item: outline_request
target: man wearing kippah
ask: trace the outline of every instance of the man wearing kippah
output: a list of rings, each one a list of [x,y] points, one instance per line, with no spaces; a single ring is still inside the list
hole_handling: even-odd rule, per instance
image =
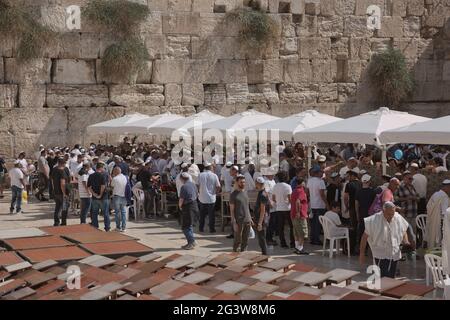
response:
[[[386,277],[395,278],[398,261],[401,259],[401,253],[400,244],[409,245],[407,233],[408,227],[408,223],[400,214],[396,212],[396,207],[394,203],[390,202],[384,202],[383,211],[364,219],[365,226],[365,230],[360,242],[360,264],[365,264],[365,249],[368,242],[371,249],[375,264],[380,268],[380,277]]]
[[[447,179],[443,181],[441,189],[433,194],[428,202],[427,207],[427,242],[428,248],[433,248],[436,246],[441,244],[442,236],[441,221],[450,205],[450,180]]]
[[[197,202],[198,194],[197,189],[192,180],[191,175],[187,172],[181,172],[180,177],[182,184],[180,191],[179,202],[179,207],[182,213],[181,216],[181,220],[182,230],[187,240],[187,244],[181,248],[187,250],[193,250],[196,245],[193,229],[193,217],[197,216],[199,211]]]

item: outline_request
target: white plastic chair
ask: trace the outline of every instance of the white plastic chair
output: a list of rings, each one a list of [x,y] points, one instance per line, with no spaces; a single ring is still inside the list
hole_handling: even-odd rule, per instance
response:
[[[422,234],[422,248],[424,248],[424,244],[427,238],[427,215],[425,214],[421,214],[416,217],[416,226],[421,230]]]
[[[442,258],[438,256],[431,254],[426,254],[425,257],[426,266],[431,272],[433,280],[433,285],[435,289],[439,288],[444,290],[446,285],[446,279],[444,275],[442,263]],[[435,299],[436,295],[436,289],[433,293],[433,296]]]
[[[134,199],[133,204],[135,216],[135,220],[138,220],[138,216],[142,215],[141,214],[141,209],[143,212],[144,208],[144,203],[145,195],[143,190],[136,188],[134,189],[133,190],[133,197]]]
[[[336,242],[336,249],[337,255],[339,252],[340,240],[345,239],[347,240],[347,245],[348,257],[350,257],[350,245],[349,230],[345,228],[345,235],[343,236],[338,236],[332,235],[330,231],[332,226],[334,226],[334,223],[329,219],[324,216],[319,216],[319,220],[322,226],[324,232],[323,249],[323,253],[322,251],[323,256],[325,254],[326,244],[326,240],[329,240],[330,243],[329,256],[332,259],[335,242]]]

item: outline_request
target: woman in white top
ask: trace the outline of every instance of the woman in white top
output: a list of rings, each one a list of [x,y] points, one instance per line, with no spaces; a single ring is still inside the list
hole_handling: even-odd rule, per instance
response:
[[[278,182],[273,189],[272,194],[272,199],[275,204],[276,212],[276,217],[278,228],[280,242],[281,248],[288,248],[285,238],[284,229],[286,222],[289,224],[290,236],[290,247],[293,248],[295,247],[295,243],[293,231],[293,227],[292,222],[290,216],[292,187],[286,182],[288,181],[287,172],[281,171],[277,174]]]

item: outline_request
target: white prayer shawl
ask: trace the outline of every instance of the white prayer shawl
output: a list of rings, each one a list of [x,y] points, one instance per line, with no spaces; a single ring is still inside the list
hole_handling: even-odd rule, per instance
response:
[[[431,197],[427,205],[427,235],[428,239],[427,240],[428,248],[434,248],[440,245],[442,240],[441,231],[441,223],[442,213],[441,206],[443,201],[448,201],[448,196],[444,193],[442,193],[442,196],[436,196],[436,194]]]
[[[450,275],[450,214],[448,211],[445,216],[444,215],[443,230],[442,252],[443,264],[443,268],[444,274]]]

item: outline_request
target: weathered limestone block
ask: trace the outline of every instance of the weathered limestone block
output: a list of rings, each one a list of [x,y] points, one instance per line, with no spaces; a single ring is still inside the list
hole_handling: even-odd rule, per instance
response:
[[[296,30],[297,36],[302,37],[312,37],[318,35],[318,17],[316,16],[305,15],[301,16],[303,17],[301,21],[300,22],[296,24]]]
[[[434,55],[434,40],[432,39],[419,39],[417,40],[418,46],[418,56],[422,59],[433,59]]]
[[[196,12],[197,13],[179,13],[175,14],[163,15],[163,34],[181,34],[198,35],[200,32],[200,23],[199,25],[200,17],[200,13]]]
[[[232,11],[233,10],[239,7],[242,7],[243,3],[242,1],[238,0],[215,0],[214,7],[215,7],[215,11],[226,12]]]
[[[60,32],[65,32],[69,31],[67,27],[66,22],[67,17],[66,8],[60,5],[43,5],[39,7],[40,11],[40,17],[39,21],[44,25],[48,26],[55,31]]]
[[[335,4],[335,11],[336,15],[343,16],[353,15],[355,14],[356,0],[334,0]]]
[[[165,97],[165,105],[168,106],[177,106],[181,105],[182,99],[182,89],[181,85],[177,84],[166,84],[164,93]]]
[[[14,58],[4,58],[5,66],[5,82],[11,83],[22,84],[43,84],[51,82],[50,74],[51,66],[51,59],[34,59],[29,61],[25,63],[20,63]]]
[[[245,60],[221,60],[219,61],[221,72],[219,75],[219,77],[222,83],[247,83],[247,64]]]
[[[450,61],[445,61],[443,65],[442,77],[443,81],[450,81]]]
[[[126,113],[129,114],[135,113],[139,113],[150,116],[153,116],[161,113],[161,107],[157,106],[129,106],[125,108]]]
[[[321,6],[320,5],[320,0],[305,0],[305,13],[309,15],[319,15],[320,13]]]
[[[342,36],[344,32],[344,18],[339,16],[334,16],[330,17],[326,16],[328,17],[319,17],[319,34],[323,37],[342,37]]]
[[[407,0],[394,0],[396,1],[392,1],[392,14],[393,16],[397,16],[406,17],[407,13]]]
[[[281,32],[283,37],[295,37],[296,35],[296,27],[294,23],[293,22],[292,15],[287,15],[285,14],[281,16]]]
[[[432,28],[442,28],[447,20],[450,14],[450,7],[448,6],[444,6],[443,4],[439,4],[430,11],[429,14],[424,16],[424,26]]]
[[[385,51],[390,47],[392,43],[390,38],[386,38],[382,39],[371,39],[371,50],[372,54],[376,54],[381,53]]]
[[[318,88],[316,89],[318,92],[318,103],[331,102],[337,102],[338,98],[338,94],[337,85],[336,83],[332,83],[334,84],[317,85]]]
[[[394,39],[393,43],[393,47],[398,49],[405,55],[406,59],[415,59],[418,55],[418,46],[417,48],[418,43],[414,39],[410,39],[406,38],[408,39]]]
[[[99,135],[98,133],[90,134],[86,132],[86,128],[90,125],[100,122],[117,118],[124,115],[126,109],[123,107],[114,107],[92,108],[84,107],[86,108],[68,108],[66,121],[68,125],[67,130],[68,131],[67,138],[67,144],[72,145],[76,143],[84,142],[86,144],[93,142],[98,143],[101,141],[105,142],[105,135]]]
[[[117,40],[115,36],[111,34],[102,34],[99,45],[100,45],[100,49],[99,56],[101,59],[104,56],[106,49],[117,42]]]
[[[186,60],[156,60],[153,66],[152,83],[160,84],[175,83],[183,83],[185,68]]]
[[[223,84],[213,84],[209,85],[205,85],[204,88],[204,92],[205,106],[214,106],[214,107],[226,105],[226,101],[227,99],[225,85]]]
[[[195,12],[212,13],[214,10],[214,0],[192,0],[192,11]]]
[[[81,38],[81,53],[80,57],[83,59],[96,59],[99,57],[100,53],[100,37],[98,34],[88,33],[82,33]]]
[[[331,42],[329,38],[299,38],[298,42],[299,52],[299,58],[308,58],[310,59],[315,58],[317,59],[322,58],[329,58],[330,56]]]
[[[1,34],[0,37],[0,56],[5,57],[3,58],[9,57],[13,57],[16,51],[17,43],[17,41],[12,37],[5,34]]]
[[[280,0],[270,0],[268,4],[268,8],[270,13],[277,13],[279,12],[279,8]]]
[[[335,16],[335,0],[321,0],[320,3],[320,14],[323,16],[328,17]]]
[[[283,76],[283,61],[276,59],[271,59],[269,60],[248,60],[247,65],[247,75],[249,84],[266,83],[277,83],[282,82]]]
[[[239,83],[233,84],[235,83],[231,84],[226,84],[227,102],[227,104],[231,105],[236,104],[248,104],[249,100],[248,99],[249,90],[248,92],[248,85],[244,83]]]
[[[357,84],[353,83],[339,83],[337,84],[338,88],[338,102],[355,102],[356,98]]]
[[[182,105],[186,105],[197,106],[203,105],[205,100],[204,93],[204,89],[203,84],[197,83],[186,83],[182,85]]]
[[[313,59],[312,62],[312,81],[315,82],[332,82],[333,80],[332,67],[332,62],[331,60],[321,59]]]
[[[189,36],[167,36],[167,52],[166,50],[167,57],[172,58],[178,59],[181,58],[189,58],[191,55],[191,37]]]
[[[360,16],[366,16],[367,12],[367,8],[371,5],[376,5],[380,7],[383,16],[384,14],[384,0],[356,0],[356,2],[355,15]]]
[[[55,61],[55,65],[53,77],[53,83],[62,84],[96,84],[95,71],[95,60],[80,60],[64,59],[60,59]]]
[[[169,112],[187,117],[194,115],[196,112],[196,110],[194,106],[183,106],[179,105],[181,106],[164,106],[160,108],[163,110],[165,111],[163,112]]]
[[[146,34],[144,37],[144,43],[146,47],[149,54],[149,56],[151,60],[156,59],[161,59],[165,57],[166,55],[166,38],[164,35],[160,34]]]
[[[404,19],[404,36],[410,38],[416,38],[420,37],[421,25],[421,18],[419,17],[412,16]]]
[[[284,55],[290,55],[297,54],[298,52],[298,42],[297,38],[282,38],[281,42],[280,55],[286,56]]]
[[[386,37],[399,38],[403,37],[403,24],[404,26],[403,19],[400,17],[384,17],[382,21],[381,28],[378,32],[378,36],[381,37]]]
[[[361,60],[350,60],[348,61],[347,62],[347,82],[351,82],[356,83],[360,81],[362,70],[362,65]]]
[[[168,1],[166,0],[148,0],[148,4],[150,11],[167,11],[168,9]]]
[[[149,84],[151,83],[152,75],[152,69],[153,65],[152,61],[146,61],[145,65],[143,69],[139,71],[137,78],[136,83],[141,84]]]
[[[332,40],[331,49],[331,58],[334,59],[344,60],[348,59],[349,55],[349,39],[347,38],[338,38],[333,41]]]
[[[103,106],[108,105],[108,88],[103,85],[73,85],[53,84],[49,84],[47,87],[47,106],[51,108],[62,107],[80,107]]]
[[[369,39],[365,38],[350,38],[349,43],[349,50],[350,58],[354,59],[357,58],[365,60],[369,59],[371,55],[371,44]]]
[[[307,103],[313,103],[317,102],[318,92],[311,89],[310,85],[306,84],[300,84],[292,83],[290,84],[281,84],[279,92],[280,102],[284,104]]]
[[[3,57],[0,57],[0,83],[3,83],[5,81],[4,74],[4,62]]]
[[[19,85],[19,108],[41,108],[45,106],[46,102],[46,86],[43,84],[39,84],[35,85]]]
[[[363,16],[359,17],[360,16],[347,16],[344,20],[344,36],[353,37],[370,37],[373,35],[373,31],[368,30],[367,25],[367,17]]]
[[[248,90],[249,88],[249,93],[248,97],[250,105],[261,104],[279,104],[279,97],[277,89],[275,84],[257,84],[255,85],[249,85]]]
[[[140,25],[140,33],[158,34],[162,34],[162,16],[161,12],[151,12],[148,16],[146,20]]]
[[[160,85],[148,84],[138,84],[134,85],[110,85],[110,101],[112,105],[126,106],[126,107],[135,105],[148,106],[161,106],[165,104],[164,90],[164,86]]]
[[[309,60],[305,59],[286,59],[284,62],[284,83],[299,83],[310,82],[312,79],[312,70],[311,65]]]
[[[407,0],[407,15],[410,16],[421,16],[423,15],[425,10],[424,1],[422,0]]]
[[[5,108],[9,109],[18,107],[17,106],[17,102],[18,86],[16,85],[4,84],[0,84],[0,109],[4,109]]]
[[[58,57],[64,59],[77,59],[81,57],[81,37],[80,33],[62,33],[58,42]]]
[[[192,0],[167,0],[168,2],[168,11],[179,11],[190,12],[192,8]]]
[[[300,15],[305,13],[305,0],[291,0],[290,3],[290,10],[292,14]]]
[[[239,42],[236,37],[228,37],[219,36],[215,37],[210,37],[205,39],[197,37],[192,37],[191,46],[192,44],[192,59],[204,59],[215,60],[220,59],[245,58],[246,52],[243,51],[241,46]]]

